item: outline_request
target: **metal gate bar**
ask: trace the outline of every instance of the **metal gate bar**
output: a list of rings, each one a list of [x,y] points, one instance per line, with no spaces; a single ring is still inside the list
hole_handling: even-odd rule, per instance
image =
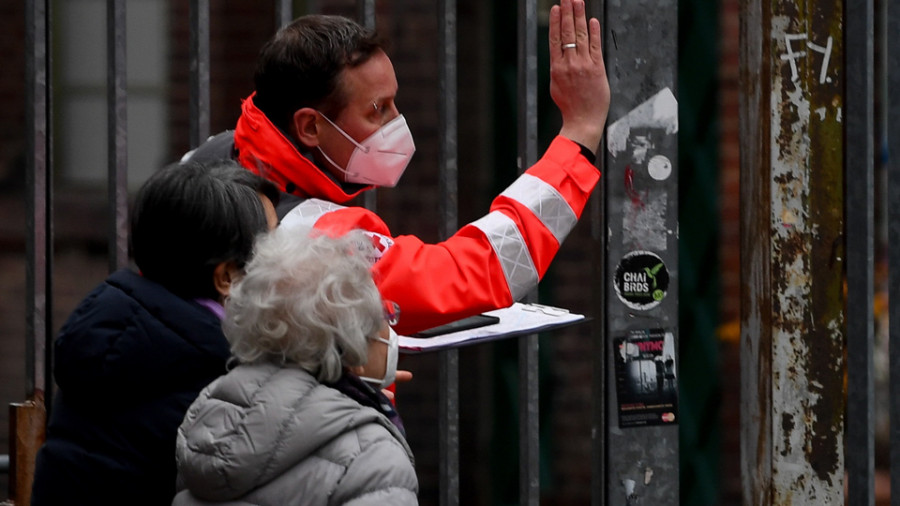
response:
[[[631,0],[609,4],[604,22],[606,67],[612,94],[607,129],[604,156],[606,247],[602,258],[606,271],[604,324],[606,380],[606,448],[605,505],[655,504],[679,504],[678,425],[683,421],[678,394],[679,292],[678,152],[679,110],[677,83],[678,2],[674,0]]]
[[[209,14],[209,0],[191,0],[189,9],[190,25],[190,102],[189,107],[190,135],[190,149],[195,148],[208,139],[210,132],[210,70],[209,39],[210,35]]]
[[[874,43],[872,29],[874,25],[874,0],[845,0],[844,18],[846,98],[846,112],[844,161],[846,196],[847,342],[848,406],[846,463],[849,483],[847,499],[853,505],[874,505],[874,376],[873,367],[874,333],[873,313],[874,303],[874,147]]]
[[[438,83],[440,96],[439,123],[439,209],[441,218],[439,237],[446,240],[458,230],[458,134],[457,109],[458,105],[457,80],[457,5],[455,0],[443,0],[438,3]],[[439,455],[439,504],[446,506],[459,505],[459,353],[456,348],[440,352],[438,376],[439,394],[438,409]]]
[[[539,344],[537,335],[533,334],[518,338],[518,398],[519,422],[519,505],[538,506],[540,498],[539,451]],[[518,97],[518,147],[519,173],[537,162],[538,119],[537,114],[537,0],[521,0],[518,6],[518,60],[517,69]],[[526,296],[526,302],[533,302],[537,299],[535,290]]]
[[[25,0],[25,52],[26,220],[26,273],[25,402],[11,404],[9,408],[10,454],[8,459],[10,475],[9,488],[10,497],[16,504],[28,504],[30,500],[36,454],[44,439],[47,406],[52,402],[52,347],[48,339],[52,324],[53,202],[51,104],[51,64],[50,7],[45,0]]]
[[[888,287],[889,309],[889,368],[890,467],[891,502],[892,506],[900,506],[900,442],[900,39],[896,38],[900,30],[900,3],[892,0],[884,0],[883,12],[887,13],[886,48],[885,68],[887,96],[887,107],[886,135],[888,155],[887,163],[888,179],[887,199],[888,217],[888,257],[889,279]]]
[[[37,395],[44,395],[50,404],[52,359],[48,336],[52,328],[52,259],[53,226],[52,219],[53,200],[51,111],[50,8],[46,0],[27,0],[26,5],[26,61],[25,66],[26,88],[26,104],[27,230],[27,260],[26,275],[27,291],[26,370],[26,398],[32,398]]]
[[[601,261],[592,262],[591,283],[592,308],[596,318],[590,322],[591,348],[592,363],[591,370],[591,491],[591,506],[605,505],[608,489],[606,481],[607,465],[607,433],[608,427],[606,394],[608,386],[606,366],[607,362],[606,299],[605,288],[607,284],[605,263]],[[598,149],[597,162],[601,168],[601,178],[589,203],[591,249],[596,252],[603,252],[607,250],[606,237],[607,223],[603,197],[606,193],[607,176],[604,163],[607,144],[605,134]],[[606,0],[590,2],[588,6],[591,16],[601,20],[602,38],[602,46],[605,58],[609,54],[606,24]]]
[[[108,181],[109,229],[108,233],[109,245],[109,267],[110,273],[127,265],[128,257],[127,129],[126,56],[126,7],[125,0],[107,0],[107,94],[108,142]]]
[[[288,24],[293,20],[293,2],[290,0],[276,0],[275,5],[275,22],[276,30]]]

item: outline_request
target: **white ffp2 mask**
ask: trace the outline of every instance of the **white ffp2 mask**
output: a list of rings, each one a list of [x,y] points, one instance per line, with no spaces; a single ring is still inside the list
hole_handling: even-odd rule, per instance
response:
[[[385,375],[382,379],[360,376],[360,379],[367,382],[380,389],[386,388],[394,382],[396,375],[399,352],[399,337],[393,329],[389,327],[389,339],[386,340],[380,337],[375,338],[375,339],[388,345],[386,358]]]
[[[387,187],[395,186],[405,170],[415,150],[415,145],[410,131],[403,115],[399,115],[361,142],[357,142],[321,112],[322,117],[339,131],[346,138],[356,146],[345,168],[339,167],[318,145],[317,147],[327,161],[344,174],[346,182]]]

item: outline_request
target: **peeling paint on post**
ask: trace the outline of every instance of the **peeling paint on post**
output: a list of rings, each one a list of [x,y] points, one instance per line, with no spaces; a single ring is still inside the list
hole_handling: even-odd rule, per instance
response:
[[[744,504],[843,504],[843,339],[842,276],[843,264],[842,5],[840,0],[823,0],[800,3],[782,0],[751,0],[743,4],[741,54],[742,222],[742,433]]]

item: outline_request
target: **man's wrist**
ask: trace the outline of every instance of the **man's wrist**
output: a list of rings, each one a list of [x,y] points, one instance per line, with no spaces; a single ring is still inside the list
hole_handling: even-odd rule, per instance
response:
[[[596,164],[596,154],[590,149],[579,142],[573,140],[579,147],[582,155],[592,164]]]

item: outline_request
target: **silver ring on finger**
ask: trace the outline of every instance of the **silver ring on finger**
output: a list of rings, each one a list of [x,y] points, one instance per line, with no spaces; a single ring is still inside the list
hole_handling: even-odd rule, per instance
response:
[[[569,44],[564,44],[561,46],[563,50],[568,49],[576,48],[577,46],[577,44],[573,43],[567,43]]]

